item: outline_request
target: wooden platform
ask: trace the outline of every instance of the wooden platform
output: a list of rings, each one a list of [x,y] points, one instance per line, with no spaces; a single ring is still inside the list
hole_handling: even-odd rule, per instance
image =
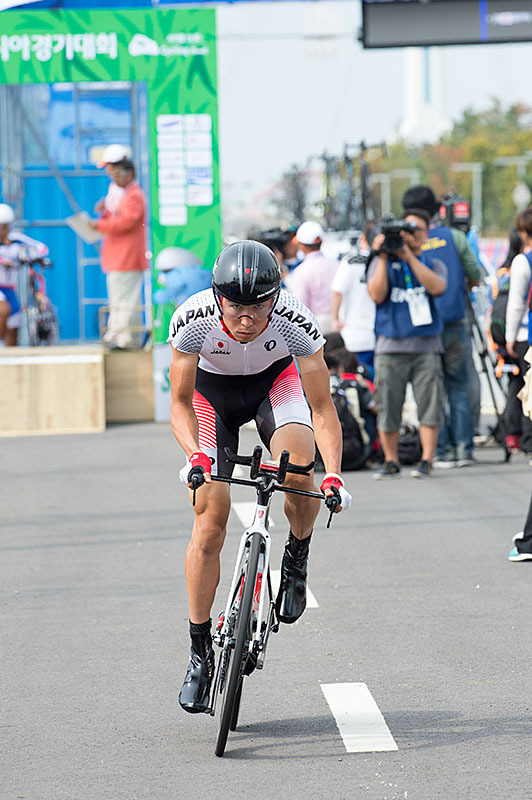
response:
[[[0,348],[0,437],[40,434],[94,433],[103,431],[107,422],[149,421],[154,419],[153,359],[151,351],[108,351],[100,346],[80,346],[61,347]]]
[[[154,403],[153,364],[152,351],[105,351],[105,384],[106,418],[107,422],[121,422],[148,421],[154,419]]]
[[[105,428],[104,355],[102,346],[73,346],[69,347],[18,347],[0,348],[0,437],[36,434],[101,433]]]

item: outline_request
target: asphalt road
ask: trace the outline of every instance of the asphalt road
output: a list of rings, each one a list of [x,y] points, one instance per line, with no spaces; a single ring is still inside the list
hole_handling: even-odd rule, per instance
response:
[[[399,800],[530,800],[532,796],[532,635],[532,564],[507,562],[512,535],[522,528],[530,494],[532,470],[523,458],[441,473],[424,482],[405,475],[393,483],[372,481],[371,473],[349,473],[346,480],[355,508],[337,517],[331,530],[325,530],[326,514],[323,510],[312,544],[309,583],[320,607],[308,609],[297,625],[284,627],[270,642],[264,671],[247,678],[239,728],[230,738],[224,759],[213,755],[218,720],[183,713],[176,702],[188,658],[187,611],[182,565],[192,519],[186,491],[175,479],[183,458],[166,425],[115,426],[102,435],[1,440],[0,490],[1,650],[0,800],[145,800],[259,798]],[[320,683],[366,683],[399,749],[388,752],[347,753]],[[222,586],[214,611],[222,609],[241,527],[239,517],[232,513],[224,552]],[[286,531],[278,496],[273,509],[273,566],[279,563]],[[234,488],[234,501],[253,501],[248,489]],[[240,449],[250,451],[256,437],[245,430]],[[500,462],[500,451],[486,448],[478,457]]]

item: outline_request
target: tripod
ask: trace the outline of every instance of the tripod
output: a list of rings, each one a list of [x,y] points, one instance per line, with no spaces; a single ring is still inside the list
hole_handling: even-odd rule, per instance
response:
[[[508,463],[511,456],[511,451],[506,445],[505,429],[503,417],[499,409],[493,381],[498,385],[500,389],[504,392],[496,375],[495,370],[495,366],[490,357],[485,334],[479,324],[469,293],[466,293],[467,318],[471,338],[475,346],[477,354],[479,358],[482,370],[481,374],[485,376],[488,386],[494,409],[497,419],[497,425],[490,429],[490,433],[503,449],[504,453],[504,463]]]

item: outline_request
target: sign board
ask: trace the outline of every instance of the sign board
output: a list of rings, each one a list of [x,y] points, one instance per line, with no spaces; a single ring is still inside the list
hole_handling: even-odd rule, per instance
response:
[[[0,41],[0,84],[114,81],[145,82],[148,88],[148,115],[152,248],[155,258],[162,249],[176,245],[192,252],[207,268],[211,267],[221,246],[215,12],[211,9],[117,10],[43,11],[10,11],[1,14]],[[155,340],[165,341],[173,304],[154,310],[159,323],[154,332]]]
[[[362,0],[362,40],[364,47],[369,48],[470,44],[482,44],[532,41],[532,3],[528,0]]]
[[[0,0],[0,12],[11,9],[31,8],[33,10],[39,10],[56,8],[65,9],[100,9],[105,8],[109,9],[132,8],[149,8],[174,7],[182,5],[191,6],[190,0],[127,0],[126,4],[118,0]],[[263,2],[263,0],[194,0],[194,6],[206,5],[210,6],[218,2]],[[284,2],[287,0],[270,0],[270,2]],[[322,2],[322,0],[313,0],[313,2]]]

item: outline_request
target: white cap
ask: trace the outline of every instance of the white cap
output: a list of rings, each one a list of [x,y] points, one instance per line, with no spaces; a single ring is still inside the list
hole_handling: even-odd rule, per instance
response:
[[[202,266],[202,261],[193,253],[186,249],[178,247],[168,247],[159,252],[155,260],[155,267],[157,271],[169,271],[179,267],[198,266]]]
[[[15,219],[15,215],[13,210],[11,206],[2,203],[0,206],[0,224],[11,224]]]
[[[300,225],[296,232],[296,238],[299,243],[307,245],[315,244],[322,241],[324,236],[324,231],[320,223],[313,221],[306,221]]]
[[[106,147],[103,152],[102,159],[97,162],[97,167],[101,168],[109,164],[115,164],[125,159],[129,159],[131,155],[131,151],[129,147],[118,144],[113,144]]]

